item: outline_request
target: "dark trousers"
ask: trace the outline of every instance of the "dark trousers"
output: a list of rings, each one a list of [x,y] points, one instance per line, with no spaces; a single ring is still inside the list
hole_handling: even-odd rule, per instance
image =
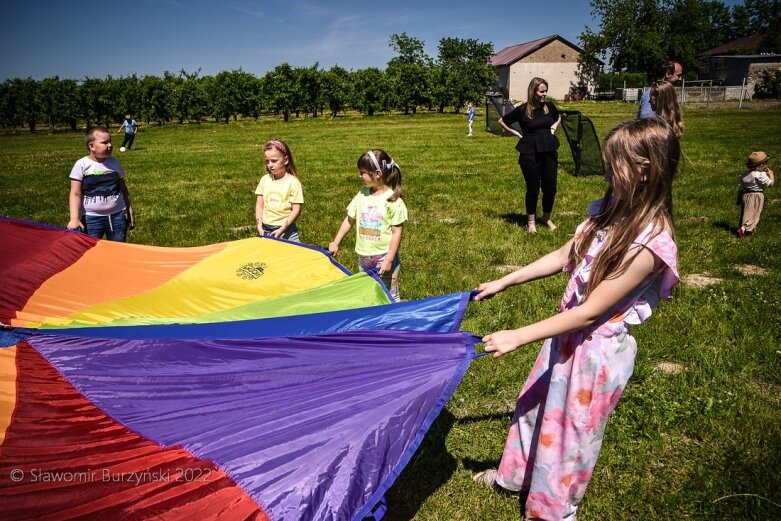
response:
[[[126,149],[131,149],[135,138],[135,134],[133,133],[125,133],[125,136],[121,146],[128,148]]]
[[[542,213],[544,214],[552,212],[557,188],[557,151],[551,152],[540,152],[532,154],[520,154],[519,159],[520,167],[526,184],[525,205],[527,214],[537,214],[537,204],[540,191],[542,192]]]

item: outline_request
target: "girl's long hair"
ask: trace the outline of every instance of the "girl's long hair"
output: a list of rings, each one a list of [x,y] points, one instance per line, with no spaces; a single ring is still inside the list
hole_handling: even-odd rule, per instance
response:
[[[666,122],[672,127],[675,134],[678,139],[683,138],[684,128],[684,124],[681,117],[681,112],[675,89],[672,83],[665,81],[657,81],[652,85],[650,96],[655,98],[655,112],[657,116]]]
[[[294,176],[298,177],[298,173],[292,153],[288,145],[283,141],[277,139],[273,139],[266,142],[263,148],[264,152],[270,150],[276,150],[282,154],[286,158],[287,162],[286,168],[287,172]],[[267,173],[271,173],[266,166],[265,168]]]
[[[586,296],[604,280],[619,277],[628,269],[630,262],[622,262],[636,239],[649,225],[653,226],[651,238],[666,229],[674,237],[672,211],[672,182],[678,168],[680,157],[680,144],[671,127],[657,118],[645,118],[624,123],[614,128],[607,137],[604,146],[606,177],[611,180],[611,187],[607,190],[598,214],[593,216],[581,234],[576,237],[570,261],[576,266],[583,260],[592,242],[600,230],[606,231],[605,243],[594,259],[589,280],[586,287]],[[637,248],[635,255],[640,254],[641,248]]]
[[[533,119],[535,106],[536,104],[537,88],[542,84],[549,88],[548,82],[544,79],[539,77],[534,77],[529,84],[527,94],[527,101],[526,114],[529,119]],[[545,114],[548,114],[549,110],[547,105],[545,102],[541,102],[542,108]]]
[[[391,202],[403,197],[402,190],[402,174],[399,165],[390,157],[388,153],[381,149],[374,149],[363,154],[358,158],[357,165],[358,169],[367,172],[375,172],[379,169],[383,183],[393,190],[393,194],[387,200]],[[372,159],[372,154],[378,163],[376,165]]]

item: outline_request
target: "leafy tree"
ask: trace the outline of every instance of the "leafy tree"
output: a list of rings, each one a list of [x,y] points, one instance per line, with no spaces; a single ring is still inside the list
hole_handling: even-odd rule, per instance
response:
[[[599,20],[599,30],[594,31],[587,27],[578,39],[585,53],[582,61],[587,69],[593,69],[593,64],[588,61],[593,56],[608,62],[614,71],[630,71],[645,72],[652,76],[667,57],[662,44],[665,38],[665,15],[658,0],[590,0],[592,18]]]
[[[431,69],[431,59],[425,54],[423,41],[409,36],[405,33],[391,35],[389,45],[398,55],[391,59],[386,70],[392,88],[399,108],[407,115],[411,109],[416,114],[418,106],[429,104],[430,73]]]
[[[102,105],[101,98],[101,92],[103,88],[103,80],[96,78],[85,78],[81,83],[79,90],[79,102],[80,112],[88,128],[95,124],[99,124],[105,115],[105,110]]]
[[[314,117],[318,117],[318,112],[324,104],[321,99],[323,88],[323,74],[319,67],[319,63],[315,63],[312,67],[304,67],[296,69],[297,76],[301,97],[301,107]]]
[[[759,46],[758,52],[773,53],[777,53],[781,52],[781,15],[781,0],[745,0],[744,4],[749,18],[749,28],[753,34],[764,34],[765,37]]]
[[[681,62],[685,70],[695,70],[701,65],[697,55],[701,52],[724,43],[743,30],[737,26],[748,20],[750,26],[756,9],[748,7],[748,3],[765,4],[777,3],[781,0],[746,0],[747,6],[745,10],[737,6],[731,10],[720,1],[712,0],[590,0],[592,17],[600,22],[597,31],[587,27],[578,39],[584,51],[579,64],[582,78],[594,79],[599,68],[595,58],[608,62],[612,70],[618,72],[645,72],[650,79],[658,74],[658,67],[666,59],[675,59]]]
[[[229,72],[227,71],[222,71],[215,76],[211,91],[211,105],[214,117],[219,119],[223,119],[227,125],[232,115],[236,121],[239,110],[240,90],[239,76],[242,70]]]
[[[142,95],[140,81],[135,73],[127,77],[123,77],[119,78],[118,83],[119,95],[118,99],[114,100],[114,115],[121,117],[128,113],[134,116],[138,116],[141,111]]]
[[[730,9],[731,21],[730,30],[727,41],[729,41],[752,34],[750,27],[750,15],[744,4],[737,4]]]
[[[6,128],[11,128],[15,131],[17,127],[21,126],[24,122],[20,108],[19,86],[16,79],[9,79],[0,84],[0,115],[2,126]]]
[[[350,72],[339,66],[333,66],[323,74],[322,81],[323,93],[323,97],[329,108],[331,118],[335,118],[338,112],[342,111],[348,106],[351,96],[351,83]]]
[[[41,80],[39,85],[41,109],[41,115],[53,133],[56,125],[64,123],[68,125],[72,130],[76,130],[78,118],[78,98],[77,85],[74,80],[61,80],[56,76]]]
[[[185,121],[194,121],[199,123],[211,113],[218,121],[222,115],[214,108],[214,99],[209,96],[214,94],[213,80],[207,81],[199,77],[200,69],[190,73],[182,68],[177,76],[167,73],[166,80],[168,87],[167,97],[171,105],[169,109],[182,125]]]
[[[250,73],[242,72],[239,77],[239,89],[241,93],[241,97],[239,110],[242,115],[252,117],[257,120],[266,103],[263,96],[263,84],[262,79],[256,77]]]
[[[276,113],[282,113],[284,121],[288,121],[290,116],[297,108],[296,104],[298,100],[296,91],[297,87],[296,75],[293,68],[287,63],[283,63],[267,73],[264,77],[265,96],[269,101],[270,108]]]
[[[40,117],[41,105],[40,95],[38,83],[33,79],[28,77],[27,79],[12,79],[13,90],[13,94],[17,99],[17,103],[16,108],[21,119],[27,123],[30,133],[35,133],[38,119]]]
[[[168,92],[164,80],[156,76],[148,75],[142,78],[140,82],[141,100],[141,111],[138,116],[149,122],[153,121],[161,125],[170,120],[171,115]]]
[[[496,72],[489,62],[493,52],[493,45],[489,43],[482,43],[475,39],[443,38],[439,43],[438,65],[441,70],[432,72],[436,79],[433,83],[434,87],[432,94],[439,106],[439,111],[443,113],[445,104],[453,107],[456,114],[470,100],[477,100],[481,98],[492,83],[496,81]]]
[[[390,103],[387,95],[389,90],[387,78],[383,72],[379,68],[373,67],[361,69],[352,73],[353,91],[353,99],[352,106],[367,115],[372,116],[378,111],[388,110]]]
[[[109,75],[103,82],[101,91],[99,94],[99,102],[104,110],[104,117],[100,120],[105,127],[111,128],[112,124],[122,120],[127,111],[122,108],[118,102],[122,97],[122,86],[119,78],[114,78]]]
[[[451,103],[454,98],[454,86],[452,83],[449,70],[444,66],[440,64],[435,64],[431,69],[431,87],[429,93],[432,101],[437,108],[439,113],[443,113],[446,106]]]

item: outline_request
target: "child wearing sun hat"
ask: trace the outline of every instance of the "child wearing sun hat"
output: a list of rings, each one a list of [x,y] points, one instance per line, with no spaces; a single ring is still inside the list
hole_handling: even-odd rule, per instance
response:
[[[740,226],[737,231],[739,237],[745,237],[753,233],[759,221],[764,203],[764,190],[768,187],[773,185],[775,180],[773,172],[768,166],[769,157],[764,151],[756,151],[749,155],[746,165],[747,170],[740,174],[738,189],[738,203],[741,208]]]

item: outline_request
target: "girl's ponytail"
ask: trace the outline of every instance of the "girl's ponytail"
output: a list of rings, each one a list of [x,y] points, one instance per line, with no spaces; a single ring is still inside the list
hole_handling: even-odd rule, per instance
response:
[[[393,189],[393,195],[387,199],[392,202],[400,198],[403,198],[402,189],[402,173],[398,164],[392,159],[389,161],[382,160],[382,173],[383,179],[386,185]]]

